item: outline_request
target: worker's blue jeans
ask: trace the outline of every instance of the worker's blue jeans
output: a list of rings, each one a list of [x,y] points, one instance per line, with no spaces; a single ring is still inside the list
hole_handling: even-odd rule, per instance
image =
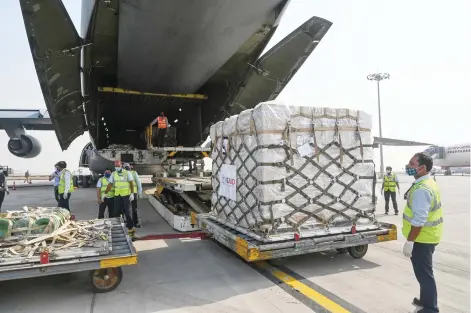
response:
[[[437,290],[433,272],[432,256],[435,250],[436,244],[428,244],[415,242],[413,248],[411,259],[415,275],[420,285],[420,299],[423,305],[423,313],[434,313],[439,312],[437,304]]]

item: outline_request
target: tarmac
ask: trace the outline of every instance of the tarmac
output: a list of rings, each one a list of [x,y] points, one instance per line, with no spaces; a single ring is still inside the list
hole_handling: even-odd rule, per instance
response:
[[[271,312],[366,312],[376,313],[415,312],[415,307],[411,304],[412,298],[419,295],[419,287],[413,273],[411,262],[401,254],[404,238],[400,234],[397,241],[370,245],[367,253],[363,259],[353,259],[347,254],[330,253],[314,254],[276,260],[269,263],[250,265],[241,260],[236,254],[210,240],[180,239],[144,241],[134,243],[138,253],[138,265],[123,268],[124,276],[122,283],[115,291],[103,294],[94,294],[89,287],[88,272],[4,282],[0,282],[0,312],[65,312],[70,313],[97,312],[133,312],[138,313],[175,312]],[[450,313],[470,311],[470,177],[466,176],[436,176],[441,190],[445,219],[443,240],[437,247],[434,257],[434,269],[438,288],[440,312]],[[20,209],[23,205],[42,206],[51,206],[55,204],[52,187],[20,188],[6,196],[2,211]],[[78,219],[91,219],[97,216],[96,190],[92,189],[79,189],[72,194],[71,209]],[[146,200],[139,200],[140,214],[144,227],[138,230],[138,235],[175,233],[170,227],[154,210]],[[379,220],[396,224],[400,231],[402,209],[405,203],[402,196],[412,182],[411,178],[400,175],[401,193],[398,200],[401,215],[384,215],[384,202],[380,197],[377,209]],[[268,276],[263,270],[266,265],[285,276],[280,281]]]

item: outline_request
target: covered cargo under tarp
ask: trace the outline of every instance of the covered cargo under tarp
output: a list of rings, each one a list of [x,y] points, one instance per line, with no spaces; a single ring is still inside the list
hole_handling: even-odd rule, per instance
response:
[[[286,240],[291,238],[321,236],[359,231],[378,229],[379,225],[375,218],[375,171],[373,159],[373,139],[371,135],[371,116],[361,111],[304,106],[289,106],[273,102],[266,102],[211,126],[213,173],[212,215],[220,222],[264,241]]]

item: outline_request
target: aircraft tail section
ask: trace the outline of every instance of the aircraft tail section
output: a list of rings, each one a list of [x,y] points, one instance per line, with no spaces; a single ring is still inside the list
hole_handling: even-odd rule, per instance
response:
[[[80,64],[82,40],[78,34],[61,0],[19,0],[33,60],[50,118],[60,145],[63,150],[67,149],[72,141],[87,130],[83,107],[81,89]]]

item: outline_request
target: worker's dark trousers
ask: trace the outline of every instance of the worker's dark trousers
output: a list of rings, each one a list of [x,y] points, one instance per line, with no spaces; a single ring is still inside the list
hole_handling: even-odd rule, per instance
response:
[[[3,203],[5,195],[6,192],[4,191],[0,191],[0,213],[1,211],[2,203]]]
[[[58,208],[59,207],[64,208],[70,211],[69,204],[69,202],[71,194],[69,192],[67,195],[67,198],[64,198],[63,194],[59,194]]]
[[[131,202],[132,215],[133,225],[135,226],[140,223],[139,222],[137,210],[137,202],[138,196],[137,198],[137,193],[134,193],[134,200],[132,201]]]
[[[106,208],[108,208],[108,216],[110,217],[114,217],[112,216],[114,213],[114,198],[107,198],[105,197],[102,203],[99,204],[99,208],[98,219],[103,219]]]
[[[411,259],[415,275],[420,285],[420,299],[423,305],[424,313],[434,313],[439,312],[437,304],[437,290],[433,272],[432,258],[436,245],[437,244],[427,244],[415,242],[413,248]]]
[[[58,186],[54,186],[54,194],[55,198],[59,205],[59,199]]]
[[[124,215],[126,226],[129,230],[133,228],[133,224],[132,217],[130,213],[129,195],[127,196],[115,196],[114,199],[114,210],[113,208],[114,213],[113,217],[118,217],[122,214]]]
[[[165,128],[160,128],[159,130],[158,128],[157,139],[157,147],[164,147],[164,139],[167,129]]]
[[[385,212],[388,213],[389,211],[389,202],[390,198],[391,198],[393,205],[393,206],[395,213],[398,213],[398,207],[396,197],[396,192],[386,191],[384,191],[385,205]]]

